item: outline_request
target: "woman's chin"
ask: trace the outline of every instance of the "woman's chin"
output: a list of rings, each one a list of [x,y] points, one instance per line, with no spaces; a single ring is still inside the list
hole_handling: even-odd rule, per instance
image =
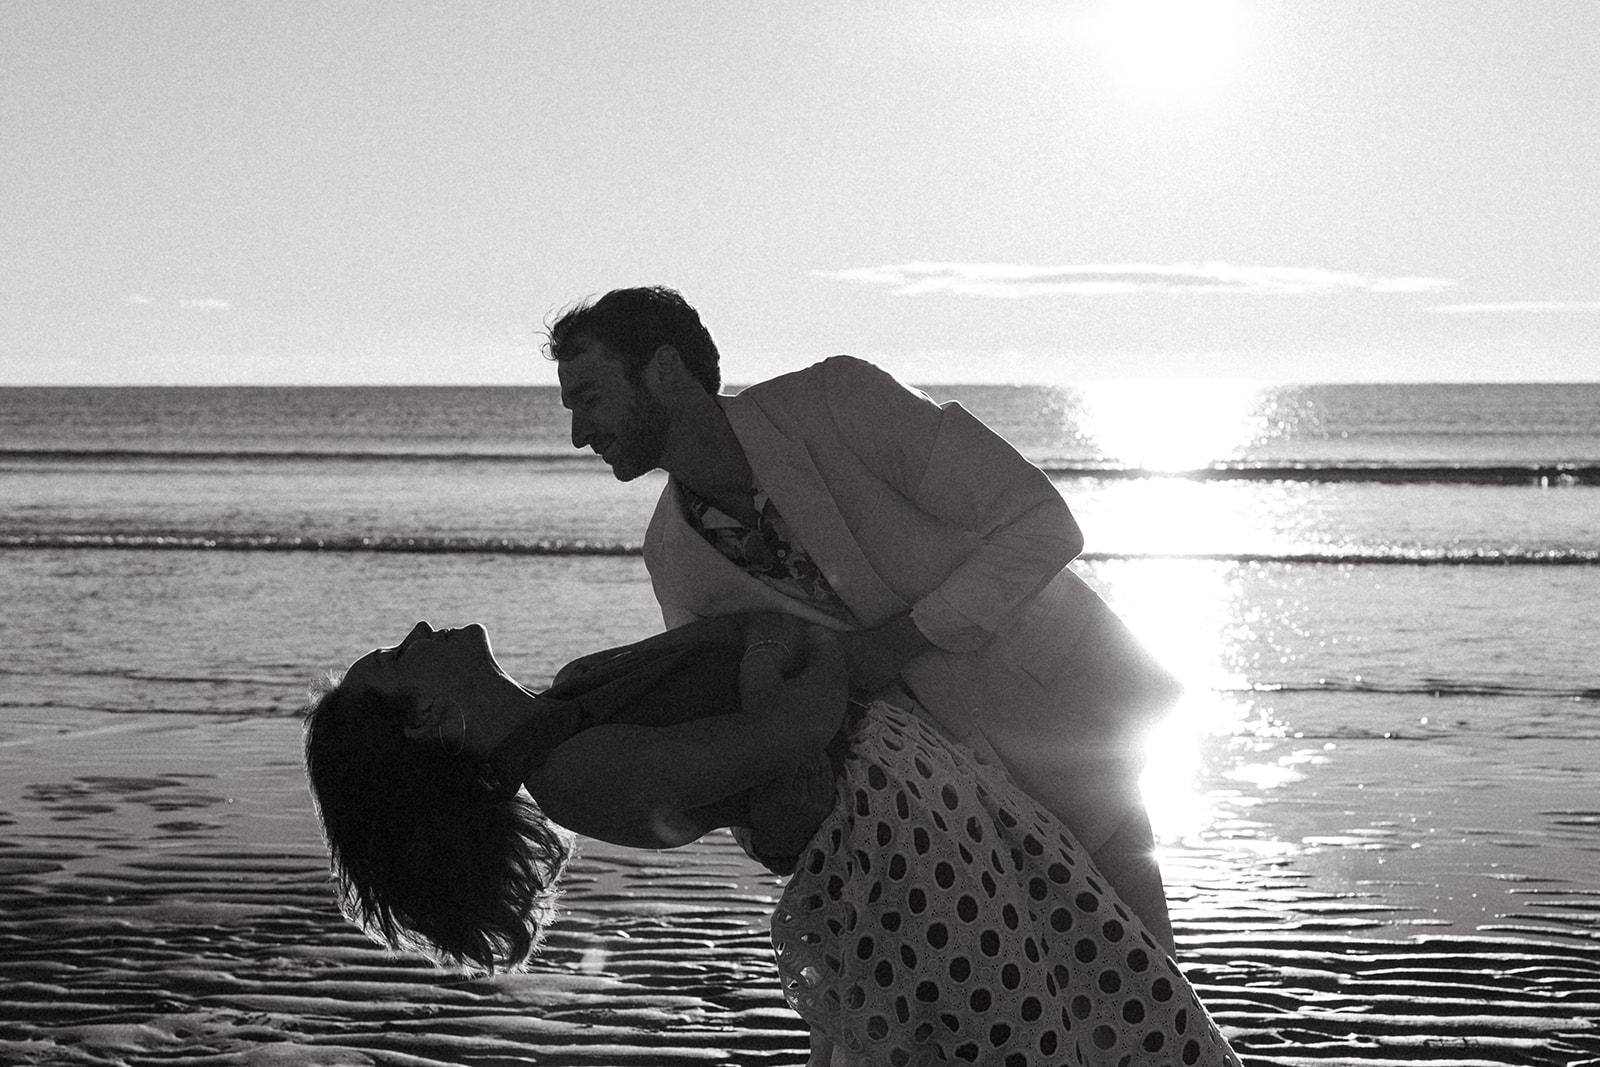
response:
[[[460,627],[456,632],[460,635],[460,639],[477,649],[492,663],[496,662],[489,637],[487,631],[482,625],[474,623]]]

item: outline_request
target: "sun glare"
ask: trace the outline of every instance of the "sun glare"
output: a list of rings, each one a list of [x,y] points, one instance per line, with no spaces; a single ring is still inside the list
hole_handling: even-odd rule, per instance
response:
[[[1233,698],[1245,683],[1232,667],[1234,644],[1249,639],[1248,623],[1236,618],[1231,564],[1210,561],[1144,560],[1103,563],[1094,572],[1107,600],[1153,654],[1185,683],[1185,695],[1146,741],[1147,764],[1140,785],[1158,841],[1176,842],[1211,830],[1219,815],[1217,804],[1200,784],[1204,752],[1240,735],[1258,733],[1271,725],[1253,720],[1254,710]]]
[[[1234,457],[1240,449],[1256,441],[1266,428],[1257,404],[1263,388],[1259,383],[1203,380],[1169,380],[1161,381],[1117,381],[1081,383],[1082,409],[1080,431],[1094,440],[1106,460],[1155,471],[1191,470]]]
[[[1114,73],[1136,92],[1160,98],[1189,98],[1213,88],[1232,68],[1239,48],[1240,16],[1235,0],[1103,0],[1085,26],[1088,39]]]

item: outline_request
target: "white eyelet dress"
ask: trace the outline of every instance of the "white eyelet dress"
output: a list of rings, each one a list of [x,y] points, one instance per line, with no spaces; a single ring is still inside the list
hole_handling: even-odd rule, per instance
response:
[[[1000,769],[979,763],[908,711],[880,701],[856,715],[838,784],[838,803],[808,844],[772,918],[773,939],[784,992],[791,1007],[832,1042],[834,1067],[903,1067],[928,1063],[1016,1065],[1234,1065],[1238,1061],[1186,979],[1100,878],[1086,853],[1060,821],[1019,790]]]

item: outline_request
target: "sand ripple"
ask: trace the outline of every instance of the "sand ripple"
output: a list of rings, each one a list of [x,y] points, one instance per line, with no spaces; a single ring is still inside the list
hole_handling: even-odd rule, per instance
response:
[[[730,842],[718,837],[662,862],[589,845],[574,870],[563,916],[533,973],[473,979],[387,955],[347,928],[332,908],[316,848],[261,855],[188,847],[165,861],[83,866],[69,879],[43,853],[11,848],[0,881],[0,1061],[10,1064],[546,1064],[795,1064],[803,1062],[804,1034],[778,993],[763,924],[777,884],[748,872]],[[1358,901],[1298,899],[1294,919],[1262,919],[1223,896],[1187,900],[1178,912],[1186,969],[1248,1064],[1567,1064],[1600,1059],[1600,946],[1515,936],[1358,940],[1343,924],[1366,921]]]
[[[218,766],[204,733],[184,746],[183,769],[116,770],[127,754],[115,736],[74,764],[11,761],[0,772],[0,1064],[93,1067],[228,1067],[232,1065],[543,1065],[801,1064],[806,1036],[779,994],[765,928],[780,882],[752,868],[724,834],[670,854],[631,853],[586,842],[567,882],[564,911],[532,973],[476,979],[384,953],[347,926],[332,907],[325,863],[286,737],[293,723],[227,724],[226,767]],[[1513,887],[1526,909],[1468,935],[1408,912],[1392,886],[1334,893],[1263,846],[1254,850],[1231,846],[1178,849],[1167,859],[1184,967],[1247,1064],[1292,1067],[1315,1064],[1600,1065],[1600,891],[1529,879]],[[1593,835],[1593,811],[1558,814],[1573,833]]]

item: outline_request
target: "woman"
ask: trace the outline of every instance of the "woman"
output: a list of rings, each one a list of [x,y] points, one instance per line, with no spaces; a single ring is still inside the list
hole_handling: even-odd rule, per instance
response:
[[[482,627],[437,632],[420,623],[400,645],[364,655],[307,715],[306,764],[347,913],[382,942],[484,967],[520,965],[536,945],[568,849],[550,822],[592,837],[643,849],[677,847],[721,826],[749,828],[752,851],[793,874],[773,917],[773,938],[785,997],[813,1029],[813,1064],[905,1064],[917,1062],[1233,1064],[1237,1062],[1187,982],[1139,922],[1111,893],[1068,831],[994,768],[980,764],[901,707],[850,702],[842,656],[830,633],[779,615],[712,619],[571,663],[544,695],[523,690],[497,665]]]

